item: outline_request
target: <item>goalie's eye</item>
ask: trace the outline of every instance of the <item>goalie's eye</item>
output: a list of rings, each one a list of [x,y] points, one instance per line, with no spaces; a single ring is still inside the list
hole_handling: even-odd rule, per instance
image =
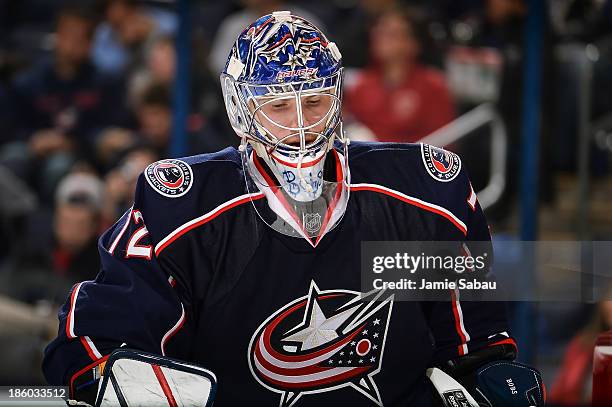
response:
[[[271,107],[275,110],[281,110],[286,109],[289,105],[289,103],[287,101],[283,100],[278,100],[280,101],[275,101],[270,103]]]
[[[321,97],[319,96],[311,96],[306,99],[306,105],[309,106],[313,107],[318,106],[321,102]]]

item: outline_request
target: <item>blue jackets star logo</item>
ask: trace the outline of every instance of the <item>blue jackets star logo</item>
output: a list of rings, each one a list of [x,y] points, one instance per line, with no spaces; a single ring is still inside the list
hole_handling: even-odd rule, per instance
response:
[[[297,299],[279,309],[260,326],[251,339],[248,355],[251,372],[259,383],[270,390],[281,394],[280,407],[294,406],[303,395],[326,392],[349,386],[381,406],[383,400],[373,377],[381,370],[388,325],[392,314],[393,296],[385,296],[385,291],[373,291],[365,294],[346,290],[334,290],[320,291],[313,280],[308,295]]]

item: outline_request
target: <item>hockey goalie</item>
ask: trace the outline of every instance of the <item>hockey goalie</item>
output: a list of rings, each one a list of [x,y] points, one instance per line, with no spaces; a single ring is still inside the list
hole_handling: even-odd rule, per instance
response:
[[[517,350],[506,321],[504,303],[464,302],[451,290],[446,301],[397,301],[386,291],[361,290],[360,252],[363,241],[490,241],[487,223],[459,156],[432,146],[417,144],[350,143],[342,128],[342,57],[339,48],[310,22],[284,11],[257,18],[235,41],[220,80],[230,123],[241,140],[240,148],[228,148],[218,153],[158,161],[140,175],[133,205],[99,240],[102,269],[95,280],[76,284],[60,312],[59,336],[46,348],[43,369],[49,383],[69,385],[72,399],[90,403],[100,400],[102,378],[113,374],[105,364],[116,349],[127,348],[203,367],[216,377],[215,405],[222,406],[501,406],[543,406],[545,395],[539,372],[513,361]]]

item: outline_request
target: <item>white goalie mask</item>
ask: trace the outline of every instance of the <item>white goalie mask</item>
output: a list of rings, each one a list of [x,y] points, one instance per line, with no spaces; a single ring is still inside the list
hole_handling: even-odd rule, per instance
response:
[[[343,137],[341,120],[342,74],[339,50],[317,28],[303,19],[286,12],[277,12],[259,19],[243,32],[233,47],[221,80],[227,112],[233,128],[242,139],[241,149],[247,186],[251,195],[264,194],[270,212],[259,203],[254,203],[260,217],[274,229],[287,235],[305,238],[315,247],[321,238],[338,224],[344,213],[349,195],[349,179],[347,147],[348,140]]]

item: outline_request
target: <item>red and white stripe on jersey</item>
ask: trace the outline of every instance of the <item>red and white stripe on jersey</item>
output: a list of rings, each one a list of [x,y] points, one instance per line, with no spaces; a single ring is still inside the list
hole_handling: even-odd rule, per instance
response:
[[[215,218],[226,211],[235,207],[251,201],[260,199],[264,197],[264,193],[258,192],[259,193],[245,194],[232,199],[218,206],[200,217],[193,219],[180,226],[170,233],[155,246],[155,255],[157,256],[167,247],[177,239],[186,233],[193,229],[203,225]]]
[[[458,345],[458,354],[461,356],[467,354],[468,352],[467,342],[469,342],[471,338],[466,329],[464,323],[464,319],[460,301],[459,298],[459,293],[458,289],[454,289],[456,290],[451,290],[451,298],[453,314],[455,322],[455,328],[458,335],[460,339],[460,345]]]
[[[467,199],[467,202],[472,211],[475,211],[476,208],[477,196],[475,192],[470,181],[469,185],[470,189],[470,193]]]
[[[94,361],[98,360],[98,359],[102,358],[102,355],[98,350],[89,336],[81,336],[80,340],[82,344],[85,348],[90,358]]]
[[[66,323],[66,336],[71,339],[77,338],[74,332],[74,314],[77,298],[83,282],[76,285],[71,294],[70,307],[67,318]]]
[[[82,282],[76,285],[71,294],[70,307],[67,318],[65,331],[66,335],[69,339],[73,339],[77,338],[75,331],[75,317],[76,305],[79,293],[84,283]],[[81,336],[79,339],[88,354],[93,361],[99,360],[102,356],[91,339],[87,336]]]
[[[111,245],[108,250],[111,255],[114,254],[114,250],[115,250],[119,242],[123,236],[127,229],[129,225],[131,216],[133,210],[132,206],[120,219],[118,222],[121,222],[121,220],[125,220],[124,224],[119,233],[113,241]]]
[[[180,317],[172,328],[166,332],[161,341],[160,349],[161,347],[162,356],[166,356],[165,349],[166,343],[184,326],[185,320],[186,315],[183,304],[181,302],[181,315]]]
[[[264,193],[258,191],[257,193],[245,194],[232,199],[222,204],[205,214],[197,218],[191,220],[178,227],[159,242],[155,247],[155,255],[157,256],[167,247],[180,237],[189,231],[203,225],[230,209],[253,200],[261,199],[265,197]],[[460,219],[447,209],[437,205],[404,194],[400,192],[380,185],[363,183],[365,184],[351,184],[350,191],[370,191],[384,194],[444,217],[459,229],[464,235],[467,234],[467,227]]]
[[[409,204],[439,215],[447,219],[465,235],[467,235],[467,228],[464,222],[463,222],[449,210],[445,208],[402,193],[381,185],[364,183],[358,184],[351,184],[350,191],[370,191],[384,194]]]

